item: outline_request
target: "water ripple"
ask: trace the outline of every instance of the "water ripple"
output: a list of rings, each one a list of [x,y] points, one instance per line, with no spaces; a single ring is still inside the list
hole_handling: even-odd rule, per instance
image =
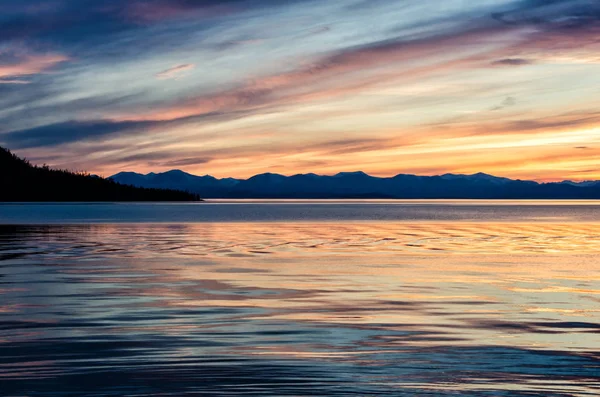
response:
[[[339,224],[255,223],[147,225],[0,226],[0,383],[3,396],[153,396],[258,395],[523,396],[595,396],[600,394],[600,266],[596,258],[600,247],[600,224],[520,223],[343,223]]]

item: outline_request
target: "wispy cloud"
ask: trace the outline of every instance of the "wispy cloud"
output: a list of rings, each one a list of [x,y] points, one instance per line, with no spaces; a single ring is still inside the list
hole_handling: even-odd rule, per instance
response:
[[[502,59],[492,62],[493,65],[502,66],[520,66],[532,64],[533,62],[529,60],[520,58],[505,58],[507,59]]]
[[[59,64],[68,60],[67,56],[56,54],[32,54],[28,53],[24,54],[7,54],[5,53],[3,57],[0,57],[0,79],[13,80],[20,80],[15,78],[27,76],[44,72],[49,70]]]
[[[24,130],[8,132],[0,135],[0,141],[4,142],[10,146],[16,148],[26,148],[50,146],[54,146],[84,140],[94,140],[127,131],[139,130],[150,126],[149,123],[139,122],[115,122],[99,120],[97,121],[73,121],[41,126]]]
[[[179,64],[181,65],[174,66],[170,68],[160,72],[155,75],[158,79],[170,79],[182,77],[185,72],[195,69],[195,64]]]
[[[14,79],[0,79],[0,84],[29,84],[30,82],[26,80]]]

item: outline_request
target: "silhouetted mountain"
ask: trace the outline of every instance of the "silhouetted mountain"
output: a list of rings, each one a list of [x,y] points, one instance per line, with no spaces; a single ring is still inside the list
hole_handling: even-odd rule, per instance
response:
[[[111,177],[114,181],[145,187],[182,189],[197,193],[206,198],[368,198],[451,199],[600,199],[600,182],[591,181],[582,183],[569,182],[551,183],[539,183],[532,181],[514,180],[481,173],[471,175],[451,174],[436,176],[421,176],[401,174],[388,178],[373,177],[361,171],[353,172],[342,172],[332,176],[309,174],[300,174],[289,176],[270,173],[256,175],[248,179],[218,179],[211,176],[196,176],[177,170],[158,174],[140,174],[123,172]]]
[[[39,167],[31,165],[28,161],[21,159],[6,149],[0,147],[0,201],[132,201],[188,201],[199,200],[199,196],[195,193],[190,193],[182,191],[139,187],[130,186],[96,176],[82,173],[74,173],[62,170],[53,170],[46,166]]]
[[[576,182],[568,180],[566,180],[559,183],[563,184],[567,184],[575,186],[583,186],[588,187],[598,185],[600,185],[600,181],[586,181]]]
[[[108,178],[117,182],[140,187],[153,188],[163,188],[187,191],[197,193],[201,191],[206,193],[211,197],[219,197],[219,192],[227,190],[240,182],[234,178],[217,179],[209,175],[203,176],[197,176],[189,174],[179,170],[173,170],[163,173],[150,173],[145,175],[132,172],[122,172]]]
[[[480,172],[475,174],[470,175],[460,174],[445,174],[440,177],[447,180],[469,180],[475,182],[485,183],[502,184],[508,183],[512,181],[512,180],[508,178],[498,177],[483,173]]]

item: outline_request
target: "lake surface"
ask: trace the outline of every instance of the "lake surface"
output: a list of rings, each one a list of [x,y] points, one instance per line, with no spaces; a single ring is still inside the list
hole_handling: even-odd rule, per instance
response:
[[[501,221],[545,221],[600,222],[600,201],[587,201],[551,200],[545,201],[523,200],[315,200],[211,200],[206,202],[194,203],[52,203],[41,204],[35,203],[22,204],[0,203],[0,224],[39,224],[148,223],[247,222],[315,222],[380,221],[476,221],[480,222]]]
[[[368,201],[330,202],[223,202],[192,204],[8,204],[0,205],[0,334],[0,396],[310,396],[594,396],[600,396],[600,206],[592,202],[402,202]]]

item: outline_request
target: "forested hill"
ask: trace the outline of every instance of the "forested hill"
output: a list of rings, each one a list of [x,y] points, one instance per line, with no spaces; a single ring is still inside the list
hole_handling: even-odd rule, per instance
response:
[[[82,173],[75,173],[63,170],[53,170],[46,166],[41,167],[32,165],[27,161],[16,156],[7,149],[0,147],[0,201],[8,202],[33,201],[37,202],[44,201],[65,202],[84,201],[194,201],[199,200],[199,195],[177,190],[154,188],[143,188],[120,184],[114,181]]]

